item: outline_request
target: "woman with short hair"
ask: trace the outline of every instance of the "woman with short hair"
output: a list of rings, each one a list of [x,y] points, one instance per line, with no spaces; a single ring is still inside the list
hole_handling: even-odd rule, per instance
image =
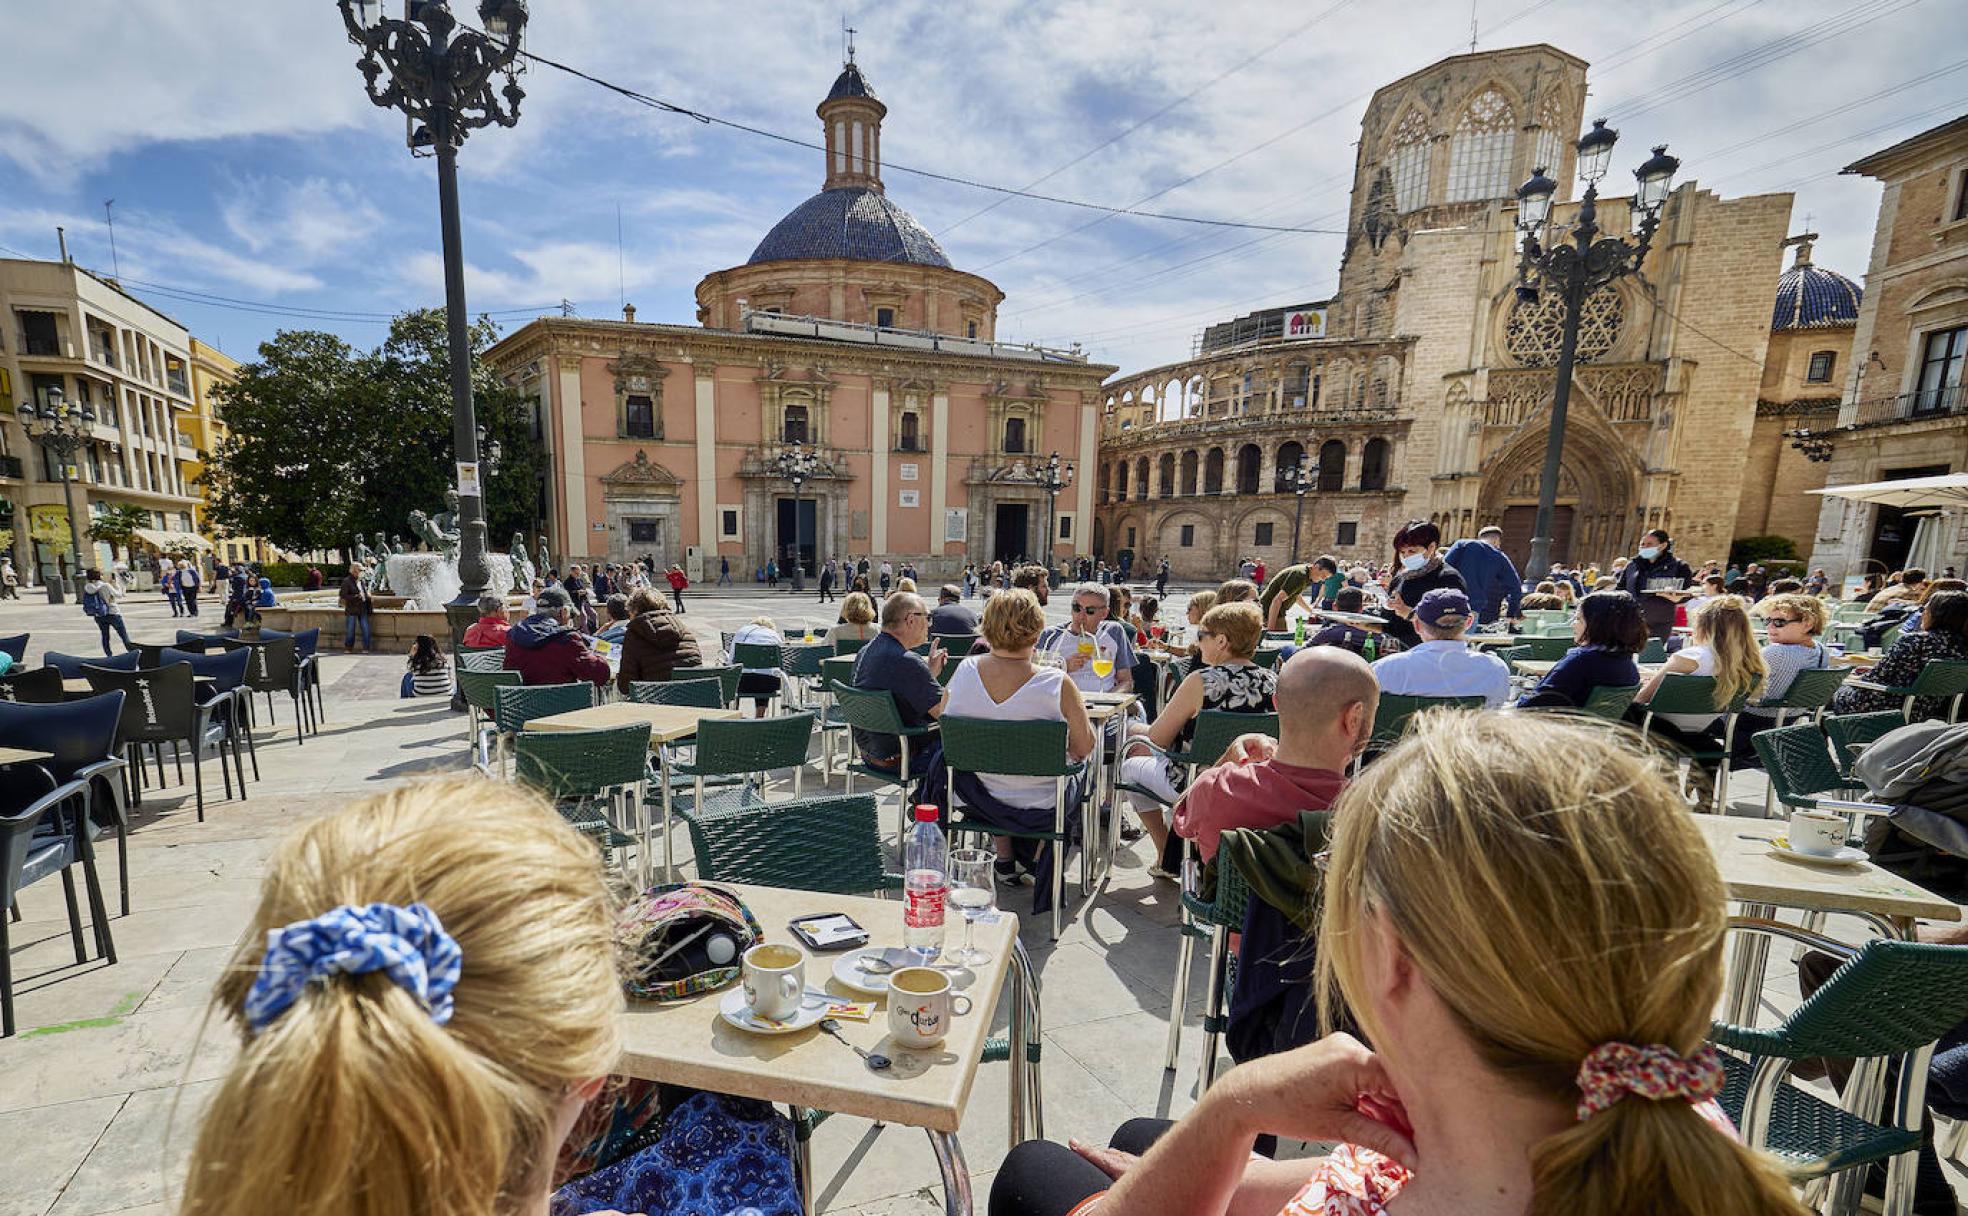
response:
[[[1635,657],[1644,647],[1648,637],[1638,601],[1621,591],[1597,591],[1583,597],[1571,623],[1575,644],[1519,703],[1520,707],[1583,708],[1595,688],[1633,688],[1641,683]]]
[[[1397,618],[1389,623],[1386,632],[1409,649],[1419,646],[1422,640],[1412,621],[1415,610],[1428,592],[1441,587],[1467,592],[1466,582],[1459,571],[1444,560],[1441,552],[1439,527],[1425,520],[1413,520],[1403,526],[1394,536],[1394,548],[1398,568],[1388,588],[1387,603]]]
[[[781,670],[776,666],[768,668],[747,666],[741,669],[737,690],[740,696],[751,696],[754,700],[755,717],[764,718],[770,700],[782,690]],[[725,658],[726,663],[738,663],[737,650],[740,645],[769,645],[776,649],[783,644],[782,636],[773,618],[761,614],[732,634]]]
[[[1929,661],[1968,661],[1968,591],[1949,590],[1930,595],[1920,611],[1921,630],[1902,634],[1877,665],[1864,678],[1867,683],[1881,685],[1881,689],[1862,688],[1848,681],[1833,698],[1833,712],[1840,714],[1901,709],[1902,697],[1882,689],[1910,686]],[[1934,697],[1915,700],[1914,717],[1941,717],[1947,713],[1948,698]]]
[[[875,624],[876,616],[873,600],[864,589],[851,592],[843,598],[836,627],[829,634],[830,640],[847,640],[870,641],[879,631]]]

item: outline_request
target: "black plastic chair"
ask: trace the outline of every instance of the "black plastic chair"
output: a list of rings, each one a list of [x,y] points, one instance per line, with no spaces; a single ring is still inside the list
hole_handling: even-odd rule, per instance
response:
[[[64,679],[59,669],[52,666],[44,666],[36,668],[16,671],[0,677],[0,700],[18,703],[54,704],[65,700]]]
[[[17,635],[7,636],[0,636],[0,651],[10,655],[16,664],[24,663],[26,648],[31,636],[30,632]]]
[[[188,744],[193,757],[195,800],[199,822],[204,820],[202,761],[205,747],[215,746],[226,781],[227,796],[231,796],[230,772],[226,767],[225,747],[232,741],[215,712],[220,702],[201,706],[196,700],[194,672],[188,663],[178,662],[158,669],[128,673],[93,668],[88,678],[100,690],[121,689],[127,696],[118,725],[117,740],[132,761],[131,782],[133,800],[140,802],[142,765],[140,749],[143,745]],[[164,778],[160,750],[158,763],[160,787]],[[182,762],[179,758],[179,783],[183,782]]]
[[[84,865],[99,951],[113,963],[115,958],[107,924],[107,914],[94,866],[95,801],[101,788],[113,799],[124,761],[115,754],[115,735],[125,695],[118,691],[55,704],[0,703],[0,737],[11,746],[48,753],[51,758],[38,764],[59,786],[78,781],[83,786],[81,816],[70,825],[76,832],[76,850]],[[10,782],[0,785],[0,807],[7,806],[13,797],[38,797],[42,790],[33,790],[32,783]],[[18,796],[12,791],[26,785]]]
[[[319,674],[318,652],[320,629],[316,627],[293,634],[295,642],[295,679],[303,699],[311,697],[313,702],[313,732],[319,734],[319,725],[325,716]]]
[[[133,649],[115,656],[81,656],[55,652],[46,652],[43,657],[45,665],[58,669],[63,679],[81,679],[85,677],[84,666],[99,666],[122,670],[135,670],[142,659],[141,652]]]
[[[226,629],[211,633],[202,633],[182,630],[176,631],[175,638],[178,643],[200,642],[209,644],[224,640],[238,639],[241,635],[237,629]]]
[[[256,725],[256,704],[251,698],[251,693],[265,693],[267,700],[270,723],[277,723],[273,708],[273,693],[283,692],[289,695],[295,712],[297,744],[304,744],[305,718],[300,691],[295,676],[295,640],[289,635],[282,635],[261,641],[228,641],[221,644],[225,650],[246,649],[254,655],[247,668],[245,683],[248,694],[242,700],[248,708],[248,725]]]
[[[164,663],[180,662],[189,663],[195,676],[209,676],[209,682],[194,686],[194,699],[199,705],[212,707],[214,719],[225,723],[230,741],[234,770],[239,780],[240,797],[245,797],[246,781],[239,739],[245,735],[248,753],[253,755],[254,774],[258,777],[256,754],[250,732],[244,728],[246,711],[241,703],[251,696],[244,683],[246,669],[252,655],[244,650],[214,654],[199,654],[171,649],[164,652]]]
[[[52,874],[60,873],[77,964],[88,963],[71,866],[82,860],[100,956],[116,962],[85,831],[78,831],[88,799],[87,782],[71,781],[54,787],[15,810],[0,809],[0,1037],[10,1037],[17,1032],[7,909],[12,907],[20,890]],[[8,785],[29,786],[31,782],[20,780],[10,770]]]

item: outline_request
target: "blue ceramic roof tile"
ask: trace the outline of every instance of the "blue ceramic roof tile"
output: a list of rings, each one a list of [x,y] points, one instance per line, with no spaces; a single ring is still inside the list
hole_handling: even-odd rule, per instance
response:
[[[1781,274],[1776,295],[1772,326],[1775,331],[1831,327],[1855,324],[1863,290],[1851,280],[1836,272],[1806,262],[1792,267]]]
[[[834,82],[827,96],[827,100],[831,100],[850,97],[863,97],[874,99],[875,95],[856,64],[849,63]]]
[[[799,205],[770,230],[748,259],[748,264],[785,260],[845,259],[919,264],[950,268],[951,262],[927,230],[883,194],[868,188],[839,188],[820,192]]]

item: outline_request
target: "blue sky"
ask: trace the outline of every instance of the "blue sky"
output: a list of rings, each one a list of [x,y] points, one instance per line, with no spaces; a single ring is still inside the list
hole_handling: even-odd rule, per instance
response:
[[[999,197],[898,171],[903,164],[1020,187],[1057,169],[1174,102],[1179,104],[1044,182],[1044,192],[1126,206],[1208,169],[1147,205],[1186,214],[1313,227],[1342,227],[1360,116],[1370,90],[1469,44],[1470,0],[1299,0],[976,2],[961,6],[847,3],[865,73],[890,110],[883,137],[888,193],[937,235],[954,262],[1005,289],[1000,337],[1086,345],[1096,357],[1132,370],[1179,358],[1210,320],[1328,294],[1337,279],[1339,236],[1221,231],[1092,213],[1020,199],[977,214]],[[129,287],[239,358],[279,328],[322,328],[373,345],[391,312],[442,301],[433,164],[406,154],[401,116],[369,105],[331,0],[134,0],[120,4],[6,0],[10,84],[0,95],[0,245],[8,256],[53,257],[59,223],[77,260],[106,274],[113,268],[102,201],[115,198],[117,262]],[[1955,0],[1700,0],[1631,5],[1592,0],[1475,0],[1480,48],[1549,41],[1592,62],[1589,109],[1623,130],[1616,174],[1664,140],[1684,159],[1683,175],[1728,196],[1794,190],[1793,228],[1822,232],[1816,260],[1859,278],[1864,269],[1879,190],[1836,171],[1856,157],[1968,110],[1968,50]],[[567,298],[582,316],[616,316],[624,293],[643,320],[693,323],[696,280],[744,259],[773,222],[820,186],[820,154],[636,106],[583,81],[534,67],[518,128],[476,132],[461,155],[469,304],[509,323]],[[533,0],[532,49],[649,94],[805,139],[819,138],[813,109],[839,68],[842,5]],[[1686,78],[1714,67],[1712,87]]]

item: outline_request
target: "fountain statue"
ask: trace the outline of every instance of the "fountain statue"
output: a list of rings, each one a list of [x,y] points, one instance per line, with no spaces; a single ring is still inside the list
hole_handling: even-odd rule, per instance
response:
[[[366,567],[372,565],[376,560],[373,552],[358,534],[350,550],[350,554],[353,561]]]
[[[546,536],[543,534],[538,537],[538,561],[536,569],[537,575],[544,577],[546,573],[554,569],[550,554]]]
[[[527,556],[524,536],[522,532],[515,532],[510,543],[508,557],[511,567],[512,589],[522,594],[530,594],[532,583],[537,574],[536,567]]]
[[[375,570],[371,588],[372,592],[390,592],[395,588],[389,577],[388,561],[394,552],[385,534],[379,530],[374,535],[375,545],[374,552]]]
[[[454,528],[447,531],[432,517],[414,509],[407,514],[412,532],[427,545],[430,551],[443,555],[455,562],[460,548],[459,532]],[[442,512],[438,518],[444,517]]]

